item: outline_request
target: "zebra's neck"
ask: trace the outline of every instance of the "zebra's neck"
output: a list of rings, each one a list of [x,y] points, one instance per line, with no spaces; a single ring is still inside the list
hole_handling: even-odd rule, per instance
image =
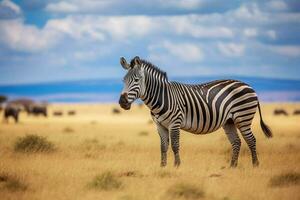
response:
[[[146,104],[153,114],[156,114],[161,112],[164,108],[165,105],[166,107],[165,101],[168,99],[164,98],[168,95],[166,95],[168,92],[168,87],[167,87],[169,83],[168,81],[163,74],[158,71],[154,70],[149,67],[145,66],[144,70],[145,76],[145,91],[143,95],[141,96],[141,100]]]

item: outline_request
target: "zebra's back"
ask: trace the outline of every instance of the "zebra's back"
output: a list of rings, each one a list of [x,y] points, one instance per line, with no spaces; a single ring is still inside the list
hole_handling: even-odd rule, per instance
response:
[[[183,114],[183,120],[181,128],[186,131],[198,134],[203,134],[215,131],[223,125],[228,119],[232,119],[237,124],[243,122],[247,122],[252,120],[257,107],[257,96],[254,90],[248,85],[240,81],[234,80],[218,80],[198,85],[182,84],[176,82],[170,83],[175,86],[176,90],[180,90],[180,97],[176,99]],[[250,120],[245,120],[246,119],[252,119]]]

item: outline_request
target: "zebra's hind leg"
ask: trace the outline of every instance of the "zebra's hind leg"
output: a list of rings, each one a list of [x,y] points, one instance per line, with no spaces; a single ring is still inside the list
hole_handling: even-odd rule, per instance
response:
[[[252,159],[252,163],[254,167],[259,166],[259,162],[257,157],[256,146],[256,139],[253,134],[251,128],[250,124],[247,125],[239,127],[239,129],[250,150],[251,151]]]
[[[237,130],[235,126],[235,125],[232,120],[228,120],[223,126],[224,132],[225,130],[226,135],[230,142],[232,146],[232,157],[230,167],[236,167],[238,163],[239,152],[240,152],[241,141],[238,135]]]

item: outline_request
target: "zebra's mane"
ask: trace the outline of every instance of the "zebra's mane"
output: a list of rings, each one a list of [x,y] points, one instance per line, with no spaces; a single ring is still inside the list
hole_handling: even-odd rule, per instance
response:
[[[166,79],[167,81],[168,79],[168,77],[166,72],[160,69],[160,68],[153,64],[145,60],[142,60],[141,58],[141,62],[147,67],[145,68],[154,69],[152,70],[162,75],[162,77]]]

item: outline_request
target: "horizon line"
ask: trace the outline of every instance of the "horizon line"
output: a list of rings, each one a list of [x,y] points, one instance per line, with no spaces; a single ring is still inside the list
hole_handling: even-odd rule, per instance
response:
[[[116,81],[120,79],[118,78],[115,77],[111,78],[95,78],[87,79],[89,78],[77,79],[55,80],[46,81],[34,82],[14,83],[0,83],[0,87],[20,86],[38,85],[51,84],[67,83],[85,81],[103,81],[107,80],[112,81]],[[225,77],[227,78],[232,77],[232,79],[237,78],[254,78],[263,79],[276,80],[295,81],[300,81],[300,77],[299,79],[293,78],[270,77],[256,76],[236,75],[196,75],[194,76],[171,76],[172,79],[179,79],[198,78],[208,78],[213,77],[211,78],[220,77],[220,79],[221,79]]]

